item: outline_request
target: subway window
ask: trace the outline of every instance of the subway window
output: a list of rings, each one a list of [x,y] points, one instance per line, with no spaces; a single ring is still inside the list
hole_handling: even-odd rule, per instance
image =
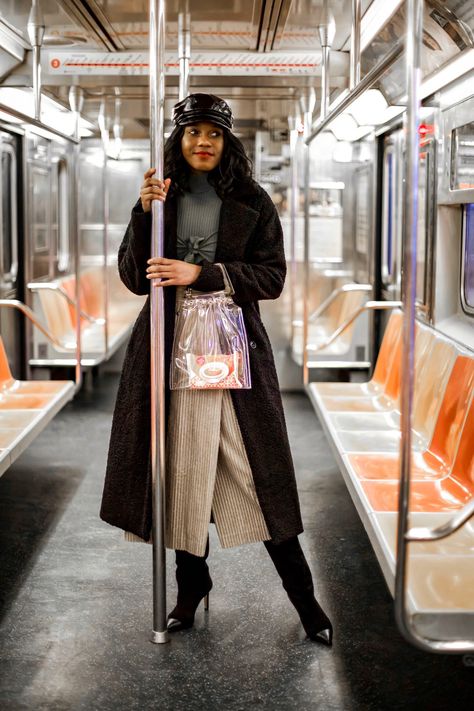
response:
[[[10,146],[3,145],[0,147],[1,173],[1,261],[2,273],[9,282],[14,282],[17,274],[16,233],[16,211],[17,207],[15,183],[16,179],[16,170],[14,154]]]
[[[58,271],[67,271],[69,267],[70,254],[69,237],[69,195],[68,168],[66,159],[60,159],[57,164],[58,200]]]
[[[35,166],[32,170],[32,188],[31,192],[32,204],[32,212],[33,222],[32,226],[33,234],[33,243],[35,252],[45,252],[48,248],[48,244],[50,224],[50,197],[51,191],[49,170]]]
[[[472,314],[474,313],[474,204],[469,204],[464,207],[464,235],[462,255],[462,288],[461,292],[462,302],[465,311]]]
[[[383,193],[382,197],[383,203],[383,221],[382,254],[382,275],[384,283],[392,283],[394,274],[394,257],[395,217],[394,213],[395,201],[394,158],[393,150],[390,148],[385,152],[384,160]]]

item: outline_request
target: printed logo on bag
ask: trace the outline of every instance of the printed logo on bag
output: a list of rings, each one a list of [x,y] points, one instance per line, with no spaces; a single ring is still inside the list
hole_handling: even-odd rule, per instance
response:
[[[241,358],[240,353],[236,353],[230,354],[202,355],[186,354],[190,388],[242,388],[243,385],[239,376],[241,365]]]

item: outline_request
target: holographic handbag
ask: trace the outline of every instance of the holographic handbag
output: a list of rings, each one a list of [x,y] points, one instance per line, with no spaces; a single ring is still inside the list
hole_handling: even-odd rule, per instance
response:
[[[171,390],[186,389],[251,389],[248,342],[241,308],[232,299],[234,291],[225,266],[220,264],[226,288],[222,291],[203,292],[187,289],[180,309],[176,317],[170,372],[170,386]]]

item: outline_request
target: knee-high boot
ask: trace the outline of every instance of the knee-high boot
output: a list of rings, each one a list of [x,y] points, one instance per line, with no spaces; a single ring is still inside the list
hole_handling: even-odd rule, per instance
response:
[[[314,589],[311,571],[301,548],[298,538],[294,537],[276,545],[271,541],[264,541],[265,546],[271,558],[282,581],[283,586],[288,596],[298,613],[306,633],[312,640],[321,642],[329,646],[332,644],[332,627],[331,622],[318,603],[314,595]]]
[[[209,553],[209,538],[208,536],[204,556],[196,556],[184,550],[176,550],[176,578],[178,586],[178,594],[176,607],[169,613],[167,628],[170,632],[192,627],[196,610],[201,600],[207,597],[213,585],[206,560]],[[205,609],[209,608],[206,602]]]

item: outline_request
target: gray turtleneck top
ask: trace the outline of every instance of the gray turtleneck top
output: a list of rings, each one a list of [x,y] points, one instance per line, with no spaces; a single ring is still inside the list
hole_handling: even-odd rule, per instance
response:
[[[189,190],[179,197],[177,223],[177,253],[178,259],[188,262],[198,264],[205,259],[213,263],[215,257],[221,204],[221,200],[212,186],[208,182],[206,173],[189,175]]]

